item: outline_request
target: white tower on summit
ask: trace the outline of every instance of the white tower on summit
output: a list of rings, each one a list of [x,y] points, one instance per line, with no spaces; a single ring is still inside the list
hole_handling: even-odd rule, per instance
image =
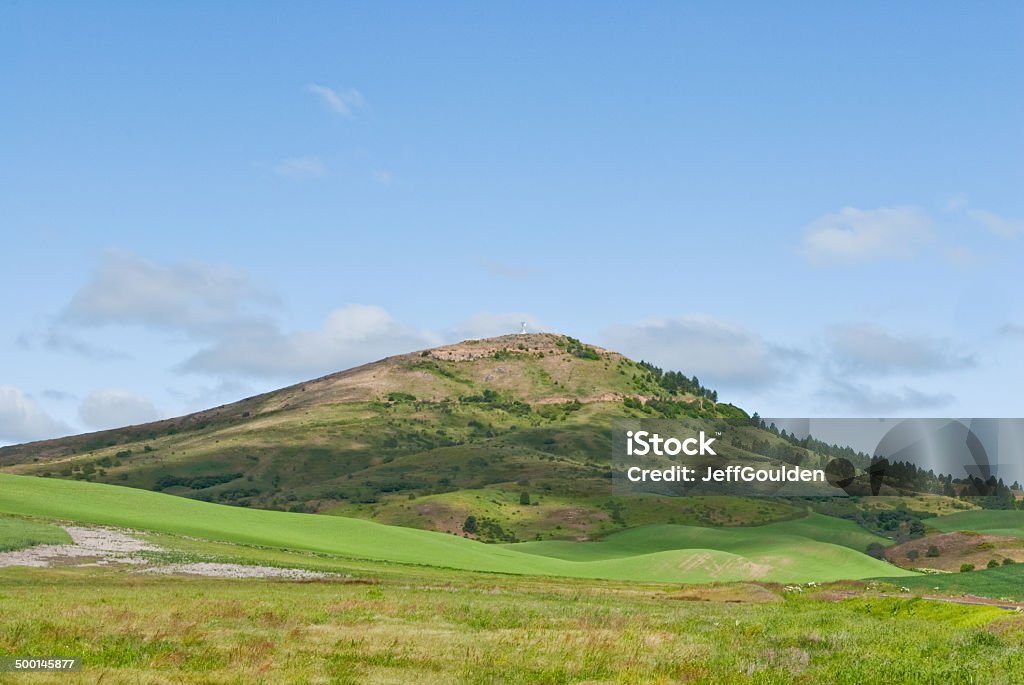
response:
[[[526,334],[527,332],[527,324],[525,321],[521,322],[521,329],[519,333],[522,334]]]

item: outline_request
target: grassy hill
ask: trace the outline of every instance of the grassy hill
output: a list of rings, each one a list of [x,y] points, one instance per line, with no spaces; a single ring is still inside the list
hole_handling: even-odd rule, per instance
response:
[[[809,507],[848,519],[879,504],[854,501],[785,501],[779,498],[610,497],[611,422],[627,417],[687,417],[711,420],[746,417],[742,410],[720,401],[696,379],[665,372],[560,334],[527,334],[477,340],[401,355],[183,417],[78,436],[0,448],[0,470],[9,473],[121,485],[222,504],[299,513],[324,513],[462,535],[464,522],[472,515],[480,523],[472,536],[488,542],[596,539],[631,527],[663,523],[697,526],[736,527],[801,518]],[[748,450],[755,444],[792,449],[781,437],[752,426],[735,429],[719,450],[727,458],[762,460]],[[905,506],[920,512],[945,513],[967,505],[949,497],[909,498]]]
[[[554,553],[556,542],[515,545],[489,545],[453,535],[373,523],[356,519],[230,507],[117,486],[0,474],[0,512],[110,525],[224,541],[366,559],[460,569],[514,574],[670,582],[699,582],[755,579],[782,582],[807,582],[908,573],[831,541],[859,542],[845,522],[819,517],[760,535],[748,528],[742,535],[724,538],[714,530],[678,526],[650,527],[619,534],[602,543],[561,543],[576,546],[578,554]]]
[[[802,516],[804,507],[773,501],[659,499],[656,503],[609,498],[611,420],[634,416],[663,416],[666,407],[676,415],[711,418],[746,416],[739,408],[713,401],[717,395],[678,375],[669,384],[648,366],[558,334],[529,334],[470,341],[394,357],[192,415],[147,424],[0,449],[0,469],[10,473],[117,484],[232,505],[297,512],[331,513],[454,533],[470,514],[488,521],[489,539],[588,538],[644,523],[663,522],[731,526]],[[516,503],[526,491],[534,508],[521,511]]]
[[[958,513],[925,520],[926,524],[943,532],[964,531],[971,531],[1011,537],[1024,537],[1024,511],[1016,510],[979,510]]]

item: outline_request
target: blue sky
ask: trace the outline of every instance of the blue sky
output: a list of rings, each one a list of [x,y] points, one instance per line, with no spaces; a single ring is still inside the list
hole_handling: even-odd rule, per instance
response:
[[[196,410],[391,354],[449,341],[516,330],[521,319],[698,376],[728,399],[766,415],[1023,416],[1024,322],[1019,264],[1024,256],[1024,7],[1019,3],[706,3],[539,3],[510,6],[408,3],[7,3],[0,4],[0,223],[4,328],[0,341],[0,442],[17,442]]]

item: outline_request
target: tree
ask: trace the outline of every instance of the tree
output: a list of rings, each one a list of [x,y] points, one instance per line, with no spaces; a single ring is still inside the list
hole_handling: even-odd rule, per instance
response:
[[[520,496],[519,501],[520,505],[530,505],[530,497],[529,492],[523,491]]]
[[[477,524],[477,520],[475,516],[471,515],[466,518],[463,527],[463,531],[467,533],[474,534],[476,533],[478,528]]]
[[[1012,565],[1016,563],[1014,559],[1008,558],[1004,558],[1001,565],[1005,566]]]
[[[919,551],[915,549],[909,549],[906,554],[907,558],[912,561],[916,561],[919,556]]]
[[[960,569],[960,573],[970,572],[975,570],[975,564],[966,563],[965,564],[961,564]]]
[[[884,558],[884,547],[880,543],[876,542],[872,542],[867,546],[866,550],[866,554],[874,558],[879,559]]]
[[[992,569],[990,568],[995,568],[999,566],[999,562],[996,559],[992,558],[987,564],[987,568]]]
[[[926,557],[940,557],[940,551],[938,547],[934,545],[930,545],[926,553]]]

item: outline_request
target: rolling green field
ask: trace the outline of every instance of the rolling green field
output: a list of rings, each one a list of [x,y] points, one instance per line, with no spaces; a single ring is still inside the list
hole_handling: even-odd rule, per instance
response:
[[[706,582],[751,579],[775,580],[799,577],[804,581],[838,578],[837,569],[847,578],[863,578],[879,567],[878,561],[861,553],[870,542],[891,545],[890,541],[865,531],[852,522],[811,513],[807,518],[752,527],[721,529],[667,524],[641,527],[613,534],[596,543],[577,543],[561,541],[532,542],[516,544],[512,548],[548,557],[579,562],[629,563],[641,557],[649,564],[673,563],[673,550],[694,550],[690,560],[696,577],[704,568],[712,572],[698,580]],[[893,576],[909,573],[900,569]],[[888,571],[896,568],[885,563]]]
[[[1024,511],[1016,510],[979,510],[958,513],[934,518],[926,519],[925,524],[945,532],[964,530],[1015,537],[1024,537]]]
[[[579,550],[576,557],[552,553],[564,549],[556,543],[535,543],[520,545],[488,545],[453,535],[383,525],[363,520],[230,507],[116,486],[0,474],[0,512],[63,519],[199,537],[208,539],[366,559],[469,570],[518,574],[672,582],[699,582],[752,579],[782,582],[803,582],[910,574],[841,545],[858,543],[873,536],[853,530],[846,522],[820,517],[777,525],[759,536],[758,529],[734,529],[730,538],[718,530],[681,526],[650,527],[619,534],[602,543],[569,543]],[[610,555],[605,550],[609,544],[619,549]]]
[[[0,516],[0,552],[15,550],[38,544],[59,544],[72,542],[70,536],[61,528],[54,525],[5,516]]]
[[[85,664],[80,674],[35,674],[16,681],[39,683],[524,683],[761,683],[765,684],[1012,683],[1024,667],[1024,615],[991,606],[968,606],[892,595],[965,593],[1023,599],[1024,565],[966,574],[915,575],[860,553],[869,542],[890,543],[848,521],[817,514],[757,527],[711,528],[673,524],[651,525],[610,534],[598,542],[543,541],[492,546],[460,537],[345,518],[229,507],[128,488],[63,480],[0,475],[0,513],[136,528],[162,548],[150,561],[207,561],[294,567],[340,574],[324,580],[296,581],[153,576],[115,568],[0,568],[0,654],[82,655]],[[822,587],[822,580],[872,577],[872,582],[849,580]],[[57,527],[0,517],[52,531]]]

